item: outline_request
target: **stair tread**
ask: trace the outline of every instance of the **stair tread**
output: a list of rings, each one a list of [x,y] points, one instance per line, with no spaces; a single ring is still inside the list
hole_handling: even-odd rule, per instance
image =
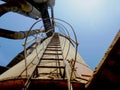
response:
[[[46,53],[45,51],[44,55],[62,55],[62,53]]]
[[[65,66],[37,66],[37,68],[65,68]]]
[[[64,60],[61,58],[41,58],[41,60]]]
[[[54,46],[49,46],[46,48],[62,48],[59,46],[60,47]]]
[[[60,49],[48,49],[47,47],[46,51],[63,51]]]

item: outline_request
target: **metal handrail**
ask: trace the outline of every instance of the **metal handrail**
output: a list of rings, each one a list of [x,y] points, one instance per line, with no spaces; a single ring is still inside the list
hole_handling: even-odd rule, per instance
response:
[[[75,42],[73,39],[72,42],[73,40],[76,46],[75,49],[76,49],[75,52],[75,60],[72,67],[71,78],[72,78],[75,66],[75,65],[77,58],[78,47],[78,43],[76,34],[74,28],[67,22],[63,20],[56,18],[54,19],[62,22],[68,25],[71,29],[74,35],[75,39]]]

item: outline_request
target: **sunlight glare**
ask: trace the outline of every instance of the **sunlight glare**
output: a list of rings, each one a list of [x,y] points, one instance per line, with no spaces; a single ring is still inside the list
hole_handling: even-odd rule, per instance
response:
[[[99,1],[101,0],[80,0],[81,2],[80,3],[80,7],[87,13],[93,12],[97,9],[98,9],[100,2]]]
[[[96,11],[97,11],[97,8],[98,10],[101,6],[100,7],[102,0],[74,0],[70,2],[69,2],[68,6],[69,4],[72,5],[70,4],[74,5],[70,7],[72,8],[71,9],[75,10],[79,10],[81,13],[81,11],[85,14],[90,14]]]

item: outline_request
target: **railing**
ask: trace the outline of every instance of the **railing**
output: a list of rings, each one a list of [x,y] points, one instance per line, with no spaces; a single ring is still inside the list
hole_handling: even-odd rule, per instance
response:
[[[77,55],[78,43],[76,34],[72,26],[67,22],[63,20],[56,18],[54,18],[54,27],[55,31],[59,33],[59,35],[60,35],[66,38],[70,41],[66,56],[64,59],[66,60],[67,57],[69,52],[70,47],[70,43],[73,44],[74,48],[75,46],[75,52],[74,61],[71,67],[71,74],[69,76],[70,80],[69,78],[69,82],[71,82],[71,78],[72,79],[75,66],[75,63],[77,59]],[[46,35],[45,34],[51,31],[53,29],[51,29],[46,32],[37,33],[37,34],[33,36],[32,41],[30,36],[30,41],[28,36],[29,34],[32,30],[35,25],[42,21],[43,20],[39,20],[33,24],[30,28],[28,34],[27,32],[27,37],[25,39],[24,46],[23,44],[24,48],[24,54],[25,60],[24,58],[25,62],[25,68],[23,72],[18,76],[20,77],[25,70],[26,74],[27,79],[28,77],[28,81],[29,81],[33,74],[29,75],[28,74],[27,70],[29,66],[35,59],[33,59],[28,65],[27,62],[27,55],[28,57],[27,50],[27,45],[28,45],[33,42],[35,42],[37,45],[39,41],[37,40],[42,40],[41,38],[45,39],[46,37]],[[35,48],[36,52],[35,58],[38,58],[39,61],[40,59],[38,55],[39,53],[37,49],[37,48]],[[70,88],[71,88],[71,84],[69,84],[69,89],[69,90],[73,90],[71,89]],[[71,34],[74,38],[74,39],[71,38]],[[40,29],[43,27],[42,24]],[[44,38],[42,35],[44,34]],[[53,20],[52,17],[51,20]],[[64,43],[66,43],[65,41]]]

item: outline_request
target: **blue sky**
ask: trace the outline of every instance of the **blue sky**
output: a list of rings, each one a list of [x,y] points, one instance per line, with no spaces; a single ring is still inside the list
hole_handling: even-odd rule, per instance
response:
[[[110,45],[115,36],[120,28],[120,0],[56,0],[56,3],[54,9],[54,13],[56,18],[59,18],[64,20],[70,23],[74,28],[77,34],[78,41],[79,43],[79,47],[78,51],[88,65],[94,70],[96,66],[97,66],[104,55],[106,51]],[[28,30],[30,27],[30,26],[36,21],[32,19],[15,13],[8,13],[1,17],[0,18],[0,28],[11,29],[9,30],[18,31]],[[25,41],[23,40],[12,40],[1,38],[0,39],[0,65],[2,65],[4,66],[8,64],[13,57],[23,50],[22,43]]]

